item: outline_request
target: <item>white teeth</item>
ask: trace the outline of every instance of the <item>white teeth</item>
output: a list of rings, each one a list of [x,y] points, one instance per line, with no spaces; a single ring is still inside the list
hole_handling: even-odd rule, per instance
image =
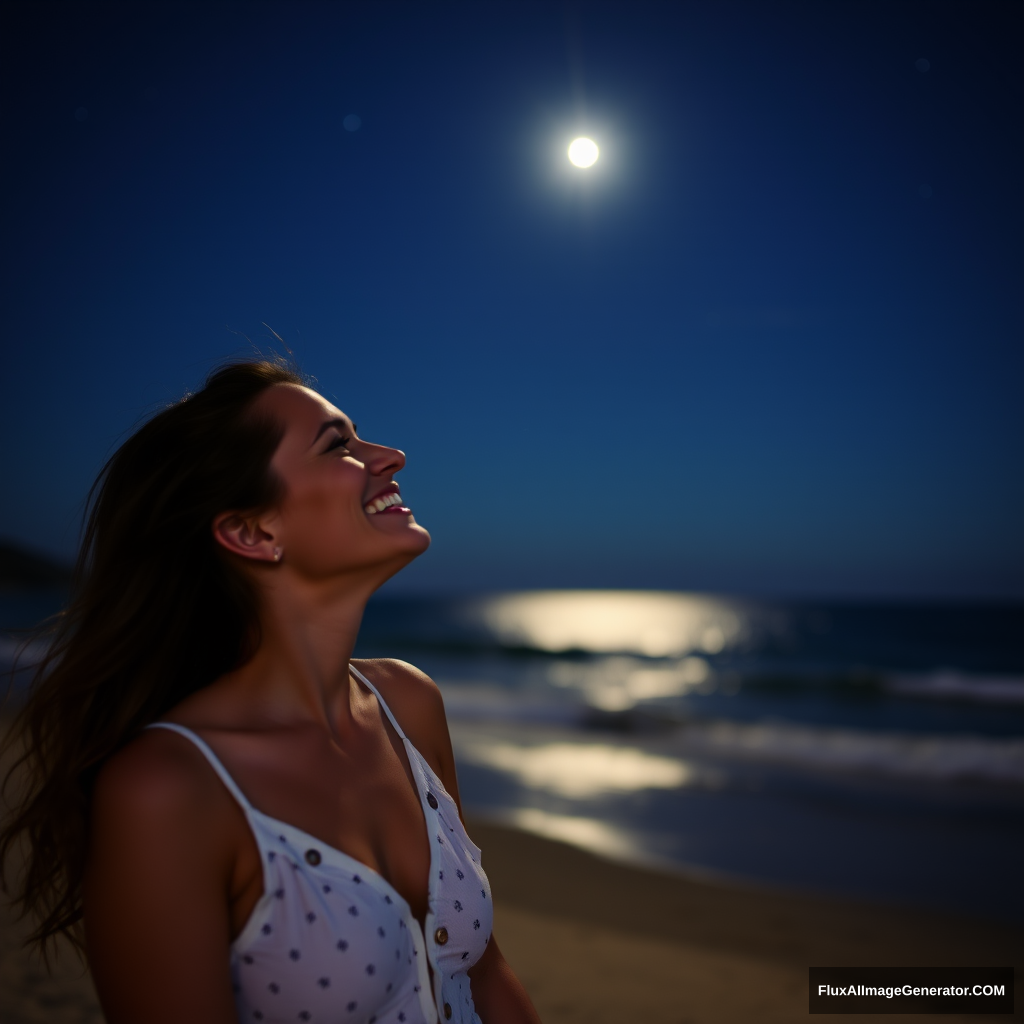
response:
[[[400,493],[395,492],[377,498],[365,505],[363,510],[368,514],[375,514],[380,512],[389,507],[402,504],[402,499]]]
[[[401,504],[402,501],[400,493],[391,493],[389,495],[378,497],[364,507],[364,511],[368,514],[375,514],[389,507]]]

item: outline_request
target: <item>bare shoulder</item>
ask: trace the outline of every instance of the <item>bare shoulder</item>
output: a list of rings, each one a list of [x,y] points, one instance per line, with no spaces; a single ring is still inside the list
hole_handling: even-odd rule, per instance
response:
[[[119,833],[130,828],[137,842],[150,838],[155,841],[165,842],[168,834],[180,835],[183,825],[203,826],[203,832],[209,836],[207,828],[223,816],[225,794],[216,776],[193,744],[166,729],[146,730],[108,760],[99,772],[92,796],[91,817],[95,828]]]
[[[377,688],[410,740],[454,795],[454,761],[442,695],[436,683],[417,667],[397,659],[363,659],[353,663]]]
[[[352,664],[376,686],[403,727],[408,732],[403,714],[408,714],[411,719],[410,725],[424,716],[435,724],[444,724],[444,707],[441,693],[436,683],[424,672],[412,664],[396,659],[362,659]]]
[[[189,751],[190,744],[163,729],[147,729],[106,761],[97,778],[95,799],[132,802],[144,797],[151,802],[179,802],[199,793],[202,789],[195,758]]]

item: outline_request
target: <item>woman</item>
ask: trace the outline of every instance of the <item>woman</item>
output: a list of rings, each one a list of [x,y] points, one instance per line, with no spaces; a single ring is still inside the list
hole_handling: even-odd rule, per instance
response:
[[[486,875],[461,822],[453,755],[440,693],[427,676],[403,662],[351,660],[365,603],[377,588],[427,548],[429,536],[402,502],[395,476],[406,462],[402,452],[360,439],[352,422],[282,365],[251,361],[214,372],[202,390],[151,419],[114,454],[98,481],[72,601],[58,624],[31,699],[20,717],[28,789],[0,836],[0,854],[25,835],[31,851],[18,899],[43,920],[34,938],[41,943],[84,926],[84,947],[109,1024],[225,1024],[230,1021],[538,1022],[536,1012],[490,936],[492,911]]]

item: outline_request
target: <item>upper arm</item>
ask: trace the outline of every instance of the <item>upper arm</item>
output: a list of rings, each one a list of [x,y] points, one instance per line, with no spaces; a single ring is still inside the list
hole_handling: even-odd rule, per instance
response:
[[[150,732],[116,755],[101,771],[92,797],[90,843],[84,890],[84,917],[88,957],[103,1009],[110,1024],[160,1024],[188,1020],[197,1024],[225,1024],[236,1020],[229,975],[230,920],[228,911],[231,859],[224,801],[231,802],[195,751],[180,738]]]

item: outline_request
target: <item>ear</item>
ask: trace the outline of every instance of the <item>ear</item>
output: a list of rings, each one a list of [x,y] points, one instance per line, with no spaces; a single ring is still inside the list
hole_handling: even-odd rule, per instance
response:
[[[274,535],[266,528],[267,524],[258,516],[235,512],[226,512],[218,515],[213,521],[212,530],[215,540],[224,548],[232,553],[253,561],[277,562],[280,557],[280,547],[275,545]]]

